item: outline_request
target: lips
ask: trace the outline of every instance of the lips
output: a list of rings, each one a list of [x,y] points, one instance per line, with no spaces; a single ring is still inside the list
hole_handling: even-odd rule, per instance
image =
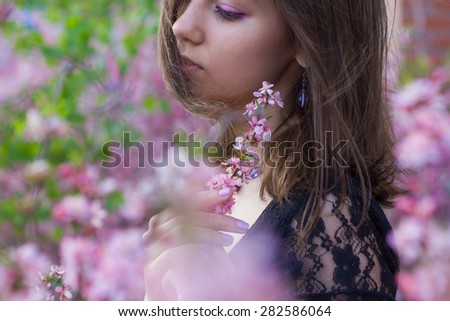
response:
[[[187,72],[196,71],[202,70],[203,68],[191,60],[184,56],[182,56],[181,63],[182,69]]]

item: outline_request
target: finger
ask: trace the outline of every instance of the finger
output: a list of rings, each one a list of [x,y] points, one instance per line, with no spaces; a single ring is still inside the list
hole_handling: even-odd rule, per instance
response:
[[[228,188],[228,189],[223,190],[219,191],[215,190],[203,191],[198,193],[198,197],[196,199],[194,208],[187,206],[184,209],[183,215],[190,212],[209,211],[213,207],[218,204],[220,204],[230,199],[233,194],[232,190]],[[180,215],[181,213],[169,207],[165,209],[159,213],[152,216],[149,221],[148,228],[150,230],[155,226],[162,223],[167,221],[176,216]]]
[[[194,210],[207,211],[211,211],[212,208],[217,205],[223,203],[227,201],[231,198],[233,194],[233,190],[230,188],[225,188],[221,190],[211,190],[199,192],[195,201]]]
[[[181,243],[205,243],[223,246],[231,245],[233,241],[229,234],[217,233],[220,232],[243,234],[249,229],[249,224],[234,217],[210,213],[198,213],[175,217],[160,226],[153,227],[143,235],[143,241],[155,248],[159,246],[165,249],[172,247],[181,245]]]
[[[241,220],[235,218],[231,216],[211,213],[199,212],[201,213],[190,213],[185,215],[174,217],[166,222],[157,227],[159,233],[165,233],[170,230],[178,226],[193,226],[211,229],[212,230],[235,233],[242,234],[248,231],[249,227],[249,224]]]
[[[152,216],[149,221],[148,225],[148,229],[143,235],[142,240],[145,242],[151,242],[156,240],[160,237],[164,230],[160,231],[159,226],[160,226],[171,219],[177,216],[177,214],[172,209],[168,208],[165,209],[165,210],[159,213]]]
[[[230,246],[234,241],[234,236],[209,229],[196,227],[178,226],[169,231],[158,240],[150,244],[149,253],[153,258],[158,256],[169,249],[179,247],[185,244],[201,244],[205,246],[212,245],[223,247],[222,246]]]
[[[172,209],[168,208],[160,213],[153,215],[150,219],[148,225],[148,231],[145,232],[142,238],[143,242],[150,242],[155,241],[160,238],[162,234],[165,234],[168,229],[172,229],[174,225],[179,225],[186,224],[234,233],[244,233],[248,230],[249,226],[246,222],[237,219],[227,215],[222,215],[209,212],[197,213],[185,211],[184,214],[177,213]],[[200,192],[199,203],[199,207],[204,206],[208,206],[218,200],[215,191],[208,191],[204,192]],[[226,200],[226,198],[219,196],[220,200]],[[229,192],[231,193],[226,197],[230,198],[233,192]]]
[[[159,225],[177,216],[184,215],[191,213],[195,213],[201,211],[205,211],[209,212],[211,208],[218,204],[225,202],[230,199],[233,194],[233,190],[228,189],[225,194],[220,191],[213,190],[200,192],[197,195],[196,199],[192,201],[192,204],[181,204],[185,207],[181,208],[179,206],[173,207],[169,207],[165,209],[161,212],[156,214],[151,217],[148,223],[148,231],[152,230],[155,226]]]

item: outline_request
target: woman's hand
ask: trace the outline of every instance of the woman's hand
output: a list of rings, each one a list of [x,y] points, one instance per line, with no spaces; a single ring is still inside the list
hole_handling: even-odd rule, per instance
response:
[[[216,205],[229,200],[232,196],[232,192],[226,195],[219,195],[215,190],[199,193],[194,206],[186,206],[183,211],[170,208],[152,217],[149,222],[148,230],[143,237],[149,244],[149,258],[144,271],[146,283],[146,299],[156,300],[195,299],[189,296],[195,295],[192,290],[199,289],[199,282],[206,286],[214,283],[215,276],[233,273],[233,265],[223,247],[233,243],[233,237],[226,232],[245,233],[248,228],[248,224],[230,216],[212,213],[212,208]]]

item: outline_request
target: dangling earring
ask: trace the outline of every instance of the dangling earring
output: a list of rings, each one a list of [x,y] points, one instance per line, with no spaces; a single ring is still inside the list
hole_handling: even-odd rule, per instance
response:
[[[307,88],[307,77],[306,70],[303,74],[302,83],[302,87],[298,100],[300,107],[304,108],[307,104],[308,103]]]

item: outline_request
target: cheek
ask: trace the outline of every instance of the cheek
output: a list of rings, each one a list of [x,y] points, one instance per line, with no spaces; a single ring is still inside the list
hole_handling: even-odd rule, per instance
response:
[[[220,37],[221,41],[214,42],[209,48],[214,50],[209,51],[209,57],[213,59],[212,64],[209,64],[210,69],[207,76],[207,81],[197,88],[201,92],[208,98],[227,101],[234,101],[249,102],[252,98],[252,93],[259,88],[264,80],[276,82],[294,56],[292,48],[288,46],[285,36],[278,30],[273,31],[273,28],[261,28],[261,26],[254,27],[258,32],[249,30],[235,34]]]
[[[292,48],[288,46],[286,42],[282,40],[276,41],[272,41],[268,38],[259,37],[259,39],[255,38],[239,40],[239,43],[244,45],[227,47],[227,50],[222,52],[222,63],[220,67],[220,74],[229,81],[245,88],[251,88],[252,92],[260,87],[263,80],[274,81],[280,76],[287,66],[292,60],[294,56]]]

